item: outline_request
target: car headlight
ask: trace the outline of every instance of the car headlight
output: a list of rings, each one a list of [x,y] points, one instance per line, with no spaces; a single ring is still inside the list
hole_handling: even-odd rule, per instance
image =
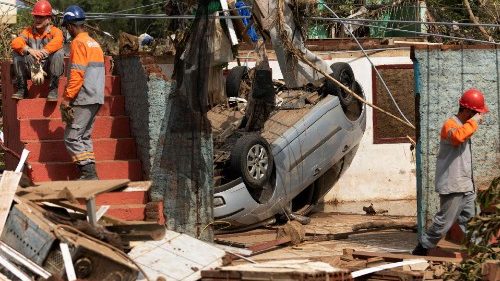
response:
[[[221,197],[214,197],[213,203],[214,207],[217,207],[225,205],[225,202],[223,198]]]

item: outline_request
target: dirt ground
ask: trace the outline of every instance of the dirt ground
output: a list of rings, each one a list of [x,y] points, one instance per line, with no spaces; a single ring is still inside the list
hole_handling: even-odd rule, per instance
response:
[[[333,256],[342,255],[343,249],[348,248],[363,251],[400,253],[409,253],[417,243],[417,233],[407,230],[383,230],[360,234],[350,235],[347,239],[318,242],[308,241],[295,246],[284,246],[255,255],[251,257],[252,260],[257,261],[292,259],[302,259],[321,260],[327,262],[328,258]],[[353,214],[330,213],[320,212],[312,215],[312,219],[310,224],[305,226],[306,233],[310,236],[313,234],[332,234],[352,231],[352,226],[361,223],[379,221],[403,223],[407,223],[411,224],[416,222],[416,217],[394,216],[388,216],[378,215],[372,216]],[[227,241],[249,245],[273,240],[277,237],[272,230],[261,229],[257,229],[252,231],[236,234],[218,236],[218,238]]]

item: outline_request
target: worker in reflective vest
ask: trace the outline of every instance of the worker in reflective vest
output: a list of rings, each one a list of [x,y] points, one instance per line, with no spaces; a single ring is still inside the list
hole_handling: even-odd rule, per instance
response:
[[[58,28],[51,24],[52,8],[49,2],[45,0],[41,0],[36,3],[33,8],[32,13],[34,17],[34,22],[32,26],[24,29],[19,36],[12,40],[11,46],[14,51],[13,60],[16,82],[17,91],[11,97],[18,100],[25,98],[27,91],[27,78],[30,76],[34,84],[43,84],[46,74],[50,74],[49,92],[47,97],[47,101],[58,101],[58,90],[59,78],[63,74],[64,70],[63,32]]]
[[[85,180],[93,180],[98,179],[95,164],[95,159],[91,137],[91,134],[96,115],[99,109],[104,102],[105,72],[103,51],[98,43],[88,35],[84,28],[85,16],[85,12],[79,7],[74,5],[67,8],[63,17],[63,25],[68,31],[73,38],[70,49],[70,76],[63,97],[63,101],[61,105],[61,111],[66,123],[65,134],[65,144],[67,149],[80,171],[80,179]]]
[[[475,200],[476,196],[472,169],[471,136],[476,132],[484,114],[488,112],[483,93],[476,89],[469,89],[462,96],[459,102],[460,106],[458,114],[448,119],[442,127],[440,137],[440,146],[436,164],[435,189],[440,197],[440,209],[433,219],[432,224],[420,238],[419,243],[411,254],[418,255],[427,255],[428,250],[434,248],[440,240],[449,230],[456,220],[464,233],[468,222],[475,214]]]

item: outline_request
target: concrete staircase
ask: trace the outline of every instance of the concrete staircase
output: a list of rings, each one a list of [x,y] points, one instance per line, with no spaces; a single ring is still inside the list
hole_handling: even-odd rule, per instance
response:
[[[59,102],[46,102],[46,97],[48,93],[48,80],[44,85],[36,86],[28,82],[29,96],[18,102],[10,98],[16,89],[13,83],[12,66],[10,62],[2,62],[2,78],[3,102],[2,109],[4,121],[4,141],[5,145],[19,154],[25,148],[31,151],[28,162],[31,166],[29,173],[35,182],[62,180],[71,180],[77,178],[78,172],[65,148],[63,138],[65,126],[61,119],[59,108],[63,91],[67,82],[67,78],[61,78],[59,84]],[[130,121],[125,112],[125,99],[121,94],[119,77],[110,74],[111,63],[110,58],[106,58],[106,74],[105,103],[101,108],[96,119],[92,135],[94,143],[97,171],[100,179],[129,179],[133,181],[142,180],[142,170],[141,163],[137,158],[135,141],[131,134]],[[18,160],[13,156],[6,154],[6,168],[12,171],[16,167]]]

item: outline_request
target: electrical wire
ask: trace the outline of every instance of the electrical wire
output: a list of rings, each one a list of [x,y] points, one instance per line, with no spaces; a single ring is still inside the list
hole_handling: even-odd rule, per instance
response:
[[[353,22],[349,24],[368,27],[378,28],[395,31],[399,31],[407,33],[414,34],[429,36],[433,36],[451,39],[454,39],[462,41],[467,41],[471,42],[489,44],[496,45],[500,45],[500,43],[477,39],[461,37],[432,33],[413,31],[395,28],[394,28],[372,25],[360,23],[355,23]]]
[[[393,103],[397,109],[399,113],[405,121],[413,126],[414,126],[405,115],[400,108],[382,76],[372,61],[369,56],[365,51],[363,47],[359,41],[353,33],[348,27],[345,23],[345,22],[341,20],[340,22],[344,27],[350,34],[357,44],[375,71],[382,84],[390,97]],[[328,10],[338,19],[339,19],[338,15],[328,6],[324,4],[322,5]]]
[[[310,17],[307,19],[318,20],[324,20],[343,21],[347,21],[349,22],[354,21],[363,22],[396,23],[409,24],[432,25],[438,25],[455,26],[478,27],[490,27],[499,28],[500,24],[484,24],[465,23],[443,22],[431,22],[413,21],[391,20],[379,20],[360,18],[339,18],[317,17]]]
[[[157,2],[150,4],[137,7],[133,8],[131,8],[127,9],[114,12],[110,13],[113,14],[118,14],[124,12],[135,10],[147,7],[154,6],[160,4],[166,3],[168,1],[161,1]]]
[[[126,19],[180,19],[184,20],[189,19],[195,19],[195,16],[187,15],[170,16],[162,15],[155,15],[151,16],[145,15],[133,15],[123,16],[120,15],[116,16],[87,16],[87,20],[101,20]],[[208,18],[229,19],[238,19],[251,18],[251,16],[208,16]]]

